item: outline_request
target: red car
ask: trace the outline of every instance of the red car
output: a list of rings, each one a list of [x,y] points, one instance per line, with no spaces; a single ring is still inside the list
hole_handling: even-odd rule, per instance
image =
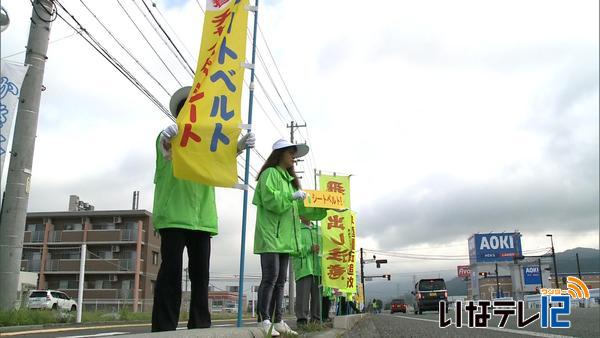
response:
[[[407,311],[407,306],[404,300],[405,299],[393,299],[391,303],[391,311],[390,309],[391,314],[398,312],[406,313]]]

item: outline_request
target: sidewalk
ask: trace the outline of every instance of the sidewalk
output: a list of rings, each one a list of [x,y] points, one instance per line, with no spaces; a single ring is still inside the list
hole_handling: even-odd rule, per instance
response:
[[[159,338],[183,338],[190,337],[213,338],[240,337],[238,338],[249,337],[265,337],[265,333],[259,327],[246,327],[236,328],[216,328],[172,331],[167,332],[138,334],[130,336],[136,337],[149,336]],[[339,316],[334,318],[333,328],[329,328],[323,331],[300,333],[298,337],[321,338],[335,338],[340,337],[345,333],[350,330],[360,321],[367,316],[363,314]],[[290,322],[291,329],[296,330],[294,323]],[[283,335],[280,337],[294,337],[290,335]]]

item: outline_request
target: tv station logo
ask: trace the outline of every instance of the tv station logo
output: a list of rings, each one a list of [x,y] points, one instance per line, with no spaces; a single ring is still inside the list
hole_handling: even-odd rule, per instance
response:
[[[468,301],[463,308],[463,301],[456,301],[455,318],[445,318],[448,306],[446,301],[439,301],[439,328],[446,328],[453,324],[458,328],[463,327],[463,311],[466,311],[466,326],[470,328],[487,328],[492,316],[500,317],[499,328],[504,328],[510,316],[517,316],[517,328],[524,328],[539,320],[541,328],[571,328],[571,321],[563,317],[571,314],[571,299],[590,299],[590,293],[588,287],[578,277],[568,276],[567,281],[567,290],[544,288],[540,290],[540,310],[527,318],[525,311],[525,302],[521,300]]]

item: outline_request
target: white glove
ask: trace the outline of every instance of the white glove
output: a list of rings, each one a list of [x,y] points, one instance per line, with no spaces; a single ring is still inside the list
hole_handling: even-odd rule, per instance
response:
[[[161,133],[159,141],[160,150],[163,156],[167,160],[172,160],[171,153],[171,141],[178,133],[178,128],[176,124],[172,124],[164,129]]]
[[[240,139],[237,144],[237,151],[238,155],[242,153],[241,152],[247,148],[254,148],[256,139],[254,133],[250,132],[249,132]]]
[[[304,200],[306,197],[306,193],[300,189],[292,194],[292,199],[295,200]]]
[[[167,127],[161,132],[164,137],[170,141],[173,138],[178,134],[178,128],[177,124],[172,124]]]

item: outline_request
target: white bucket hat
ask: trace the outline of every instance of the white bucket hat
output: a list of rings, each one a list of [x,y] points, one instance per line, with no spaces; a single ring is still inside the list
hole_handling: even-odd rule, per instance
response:
[[[299,158],[305,156],[309,151],[309,146],[305,144],[294,144],[284,139],[280,139],[274,143],[272,149],[274,150],[286,148],[291,147],[296,147],[297,151],[294,155],[295,158]]]
[[[169,109],[171,113],[174,117],[178,117],[179,111],[177,111],[177,108],[181,102],[186,100],[192,88],[191,86],[186,86],[177,90],[171,97],[169,105]]]

